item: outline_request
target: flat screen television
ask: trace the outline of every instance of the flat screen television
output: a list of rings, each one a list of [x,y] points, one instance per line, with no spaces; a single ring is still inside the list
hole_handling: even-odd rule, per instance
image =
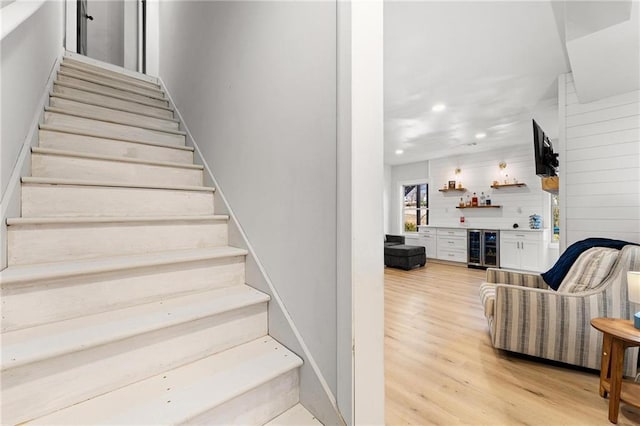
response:
[[[545,134],[541,127],[537,124],[535,120],[533,120],[533,132],[534,152],[536,175],[543,177],[549,177],[556,176],[558,164],[558,154],[553,152],[553,147],[549,139]]]

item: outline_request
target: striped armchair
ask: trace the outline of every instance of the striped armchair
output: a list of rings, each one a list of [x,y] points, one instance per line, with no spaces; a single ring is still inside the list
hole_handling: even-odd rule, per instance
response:
[[[640,246],[627,245],[621,250],[609,274],[594,289],[572,293],[551,290],[544,282],[540,275],[497,269],[487,269],[486,282],[481,285],[480,291],[485,315],[488,321],[492,345],[497,348],[599,370],[603,336],[589,324],[594,317],[633,318],[633,312],[627,297],[626,273],[630,270],[640,270]],[[637,373],[638,357],[638,348],[629,348],[625,355],[624,375],[633,376]]]

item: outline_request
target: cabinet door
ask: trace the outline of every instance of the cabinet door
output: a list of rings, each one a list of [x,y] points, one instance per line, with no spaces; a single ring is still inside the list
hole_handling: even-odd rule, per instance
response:
[[[541,270],[541,243],[537,241],[523,241],[520,243],[521,249],[520,248],[521,256],[521,269],[531,271],[535,271],[537,272]]]
[[[519,241],[508,238],[502,238],[500,248],[500,267],[502,268],[521,269],[520,260],[521,252],[520,245]]]
[[[429,258],[436,258],[437,256],[437,249],[436,238],[432,236],[422,236],[420,239],[420,245],[421,245],[425,246],[426,252],[426,256]]]

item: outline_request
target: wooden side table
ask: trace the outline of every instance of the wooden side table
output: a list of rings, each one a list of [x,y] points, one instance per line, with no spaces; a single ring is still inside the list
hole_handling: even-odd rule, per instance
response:
[[[609,421],[617,424],[620,400],[626,403],[640,408],[640,383],[623,382],[622,375],[624,360],[624,353],[626,348],[640,346],[640,330],[635,328],[632,321],[612,318],[595,318],[590,321],[592,326],[603,333],[602,355],[599,392],[600,396],[605,397],[609,394]]]

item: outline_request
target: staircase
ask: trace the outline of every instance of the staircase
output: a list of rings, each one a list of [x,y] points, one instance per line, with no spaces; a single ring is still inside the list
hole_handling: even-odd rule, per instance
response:
[[[55,81],[39,132],[39,146],[31,151],[32,176],[22,178],[22,217],[8,219],[8,268],[0,273],[2,299],[1,424],[33,423],[38,424],[263,424],[282,414],[286,423],[289,409],[308,414],[309,425],[313,418],[298,403],[298,376],[301,359],[268,335],[267,308],[269,296],[244,284],[246,250],[228,246],[227,216],[214,214],[214,189],[203,185],[203,167],[193,164],[193,148],[185,146],[185,136],[159,83],[148,76],[127,74],[65,56]]]

